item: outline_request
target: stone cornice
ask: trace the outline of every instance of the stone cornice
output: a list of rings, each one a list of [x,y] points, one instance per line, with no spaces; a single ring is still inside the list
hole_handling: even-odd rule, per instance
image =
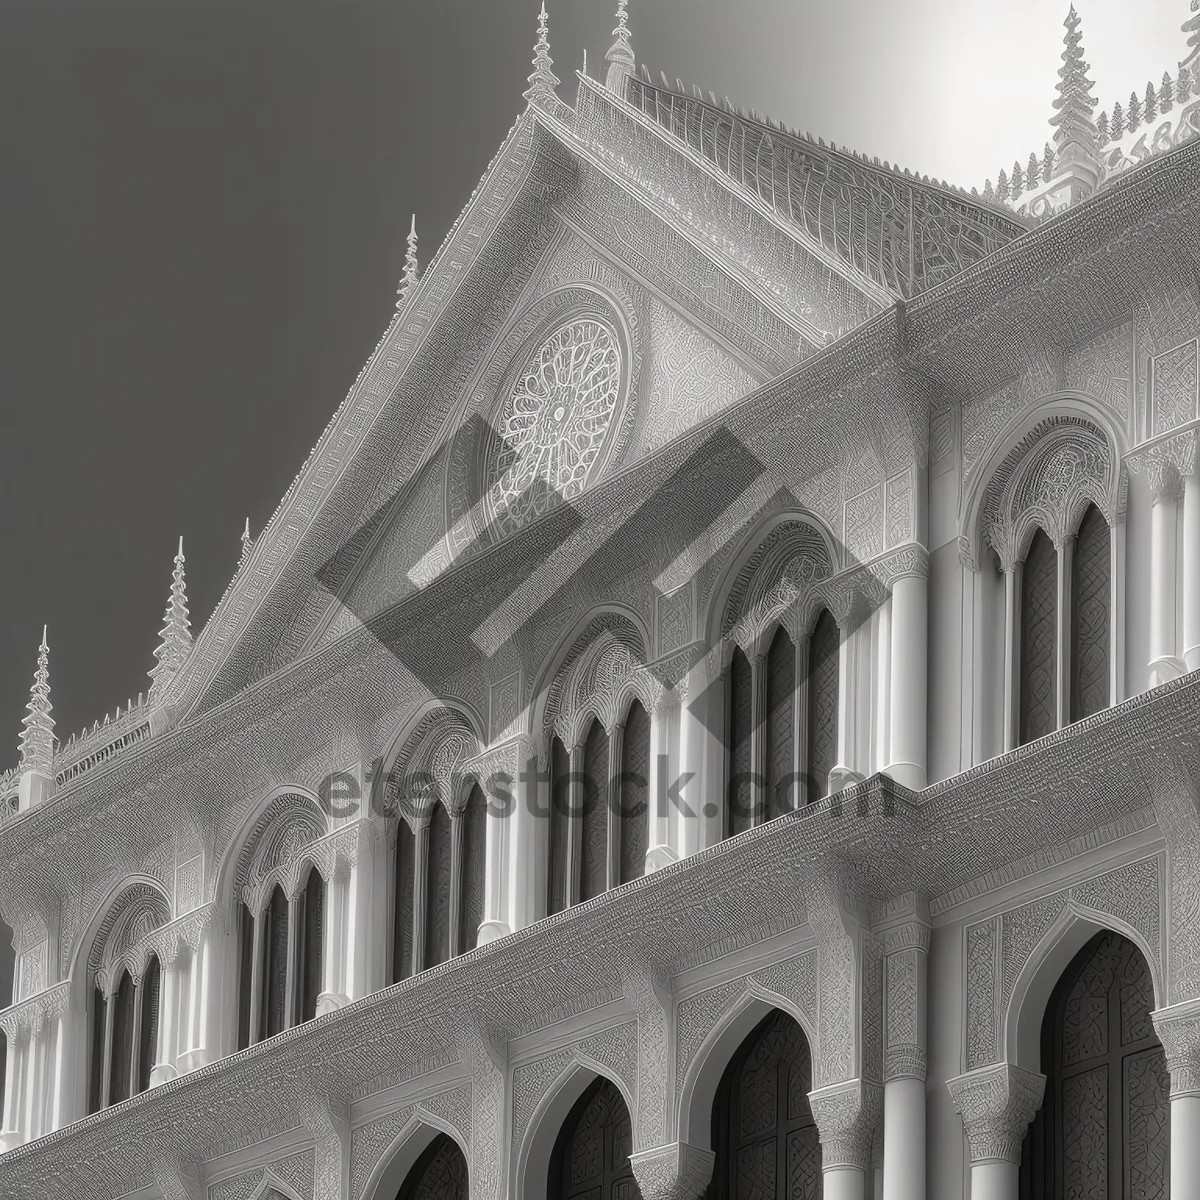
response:
[[[15,1004],[0,1012],[0,1027],[10,1041],[18,1041],[30,1033],[40,1031],[46,1023],[56,1018],[66,1011],[70,998],[70,981],[62,981]]]

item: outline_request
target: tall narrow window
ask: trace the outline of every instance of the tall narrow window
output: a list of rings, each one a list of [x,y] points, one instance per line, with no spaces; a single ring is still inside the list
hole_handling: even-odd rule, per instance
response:
[[[650,718],[641,704],[634,700],[626,719],[621,750],[622,759],[619,792],[619,836],[620,844],[619,867],[619,883],[625,883],[644,875],[648,838],[651,767],[650,758]]]
[[[485,795],[477,782],[472,788],[462,815],[462,896],[459,941],[460,954],[477,947],[479,928],[484,919],[487,845],[487,808]]]
[[[452,828],[450,816],[442,803],[435,802],[428,831],[428,858],[426,904],[426,933],[424,967],[430,968],[448,960],[450,953],[450,913],[452,878]]]
[[[752,710],[752,674],[750,665],[741,649],[736,648],[729,668],[728,703],[728,750],[729,772],[727,790],[727,829],[730,837],[751,827],[753,823],[752,741],[751,736]]]
[[[102,1099],[107,1001],[97,985],[93,989],[91,1011],[92,1020],[91,1039],[91,1057],[88,1108],[89,1114],[99,1111],[102,1105]]]
[[[411,975],[413,959],[413,912],[414,854],[415,845],[413,832],[402,816],[398,820],[395,852],[393,954],[392,983],[398,982]]]
[[[827,793],[830,773],[837,764],[838,745],[839,667],[840,634],[836,622],[828,610],[823,610],[815,624],[809,646],[808,699],[808,761],[806,769],[809,803],[819,799]]]
[[[129,1098],[131,1090],[132,1055],[134,1038],[134,983],[128,971],[123,971],[114,998],[113,1032],[110,1065],[110,1083],[109,1100],[112,1105]]]
[[[276,885],[266,912],[266,969],[263,973],[264,993],[263,1013],[264,1031],[263,1036],[269,1038],[283,1031],[287,1024],[287,953],[289,929],[289,903],[281,887]]]
[[[250,1025],[252,1001],[253,971],[255,948],[255,919],[244,903],[238,906],[240,911],[239,997],[238,1018],[238,1050],[245,1049],[251,1044],[251,1032]]]
[[[583,902],[602,894],[607,887],[608,834],[608,766],[609,738],[599,721],[593,721],[584,744],[583,761],[585,790],[580,830],[580,880],[579,901]]]
[[[1053,543],[1040,529],[1035,535],[1026,558],[1022,575],[1020,663],[1020,743],[1024,744],[1052,732],[1057,726],[1056,709],[1057,699],[1056,690],[1057,554]]]
[[[317,1011],[317,1001],[322,989],[323,971],[325,883],[318,871],[312,868],[303,896],[303,920],[301,928],[301,952],[297,959],[298,1011],[302,1022],[314,1019]]]
[[[552,915],[565,910],[568,905],[568,863],[570,807],[570,763],[567,751],[559,738],[555,737],[551,740],[550,759],[550,786],[551,798],[548,914]]]
[[[766,819],[770,820],[794,808],[796,804],[795,755],[795,648],[787,632],[780,627],[772,640],[766,661],[767,683],[765,735],[766,739]]]
[[[1103,710],[1110,702],[1109,666],[1110,610],[1110,533],[1107,523],[1093,504],[1087,510],[1078,531],[1073,562],[1073,577],[1071,595],[1073,599],[1071,668],[1072,674],[1071,719],[1076,721]]]
[[[143,976],[142,986],[143,994],[139,1035],[138,1076],[136,1089],[139,1094],[149,1089],[151,1072],[155,1063],[159,1020],[160,986],[160,965],[156,956],[151,956]]]

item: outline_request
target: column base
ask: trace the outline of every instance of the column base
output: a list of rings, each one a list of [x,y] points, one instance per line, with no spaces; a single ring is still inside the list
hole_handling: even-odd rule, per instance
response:
[[[828,795],[836,794],[863,781],[865,777],[859,772],[845,766],[838,765],[831,769],[828,782]]]
[[[1200,669],[1200,645],[1186,650],[1183,657],[1186,671],[1189,672]]]
[[[149,1082],[151,1088],[179,1077],[177,1069],[172,1063],[157,1063],[152,1069]]]
[[[923,790],[927,786],[926,771],[922,764],[903,762],[897,762],[886,766],[882,772],[904,787],[913,791]]]
[[[645,862],[645,874],[649,875],[677,861],[678,857],[673,849],[668,845],[664,844],[652,847],[647,852]]]
[[[1160,658],[1153,661],[1148,665],[1148,687],[1153,688],[1169,682],[1180,677],[1187,672],[1188,668],[1184,661],[1174,656]]]
[[[208,1060],[206,1047],[201,1046],[192,1048],[180,1054],[177,1059],[177,1070],[179,1075],[183,1075],[206,1065]]]
[[[323,992],[318,995],[316,1009],[316,1016],[320,1017],[344,1007],[350,1003],[349,997],[343,994]]]
[[[495,920],[483,922],[479,927],[477,935],[477,946],[482,946],[498,940],[509,935],[512,931],[506,922]]]
[[[25,1139],[23,1133],[19,1130],[9,1130],[7,1131],[0,1131],[0,1155],[25,1143]]]

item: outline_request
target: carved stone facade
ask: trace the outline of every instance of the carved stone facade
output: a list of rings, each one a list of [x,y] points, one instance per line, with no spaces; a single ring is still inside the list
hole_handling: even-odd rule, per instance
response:
[[[5,1196],[177,1200],[537,1200],[581,1194],[675,1200],[752,1195],[1017,1200],[1060,1141],[1081,1161],[1104,1157],[1086,1115],[1109,1103],[1127,1118],[1101,1147],[1151,1197],[1200,1187],[1200,702],[1199,265],[1200,142],[1183,135],[1139,165],[1096,166],[1088,205],[1061,204],[1052,168],[1023,211],[826,145],[636,70],[623,0],[604,84],[581,73],[573,106],[558,95],[543,16],[528,104],[425,273],[410,261],[396,318],[202,632],[144,701],[54,753],[45,642],[27,722],[36,751],[0,781],[0,910],[17,952],[12,1004],[0,1013],[6,1055],[0,1169]],[[1132,1064],[1120,1095],[1095,1082],[1116,1061]]]

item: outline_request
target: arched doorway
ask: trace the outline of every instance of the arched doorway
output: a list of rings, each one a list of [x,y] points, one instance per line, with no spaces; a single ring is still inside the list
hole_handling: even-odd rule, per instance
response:
[[[811,1058],[807,1039],[799,1025],[789,1015],[774,1009],[749,1034],[732,1058],[718,1087],[713,1107],[712,1132],[716,1161],[706,1200],[815,1200],[822,1196],[821,1148],[808,1097],[811,1086]]]
[[[1047,1081],[1044,1102],[1027,1134],[1022,1152],[1021,1200],[1061,1200],[1078,1195],[1093,1200],[1160,1200],[1167,1195],[1169,1172],[1169,1078],[1164,1053],[1151,1022],[1154,997],[1151,974],[1142,954],[1131,941],[1109,930],[1094,936],[1070,962],[1049,1000],[1042,1025],[1041,1058]]]
[[[461,1150],[455,1141],[445,1134],[439,1134],[424,1151],[410,1170],[397,1196],[397,1200],[468,1200],[468,1168]]]
[[[547,1192],[548,1200],[643,1200],[630,1163],[632,1148],[632,1127],[627,1107],[616,1085],[600,1076],[580,1096],[564,1121],[551,1156]]]

